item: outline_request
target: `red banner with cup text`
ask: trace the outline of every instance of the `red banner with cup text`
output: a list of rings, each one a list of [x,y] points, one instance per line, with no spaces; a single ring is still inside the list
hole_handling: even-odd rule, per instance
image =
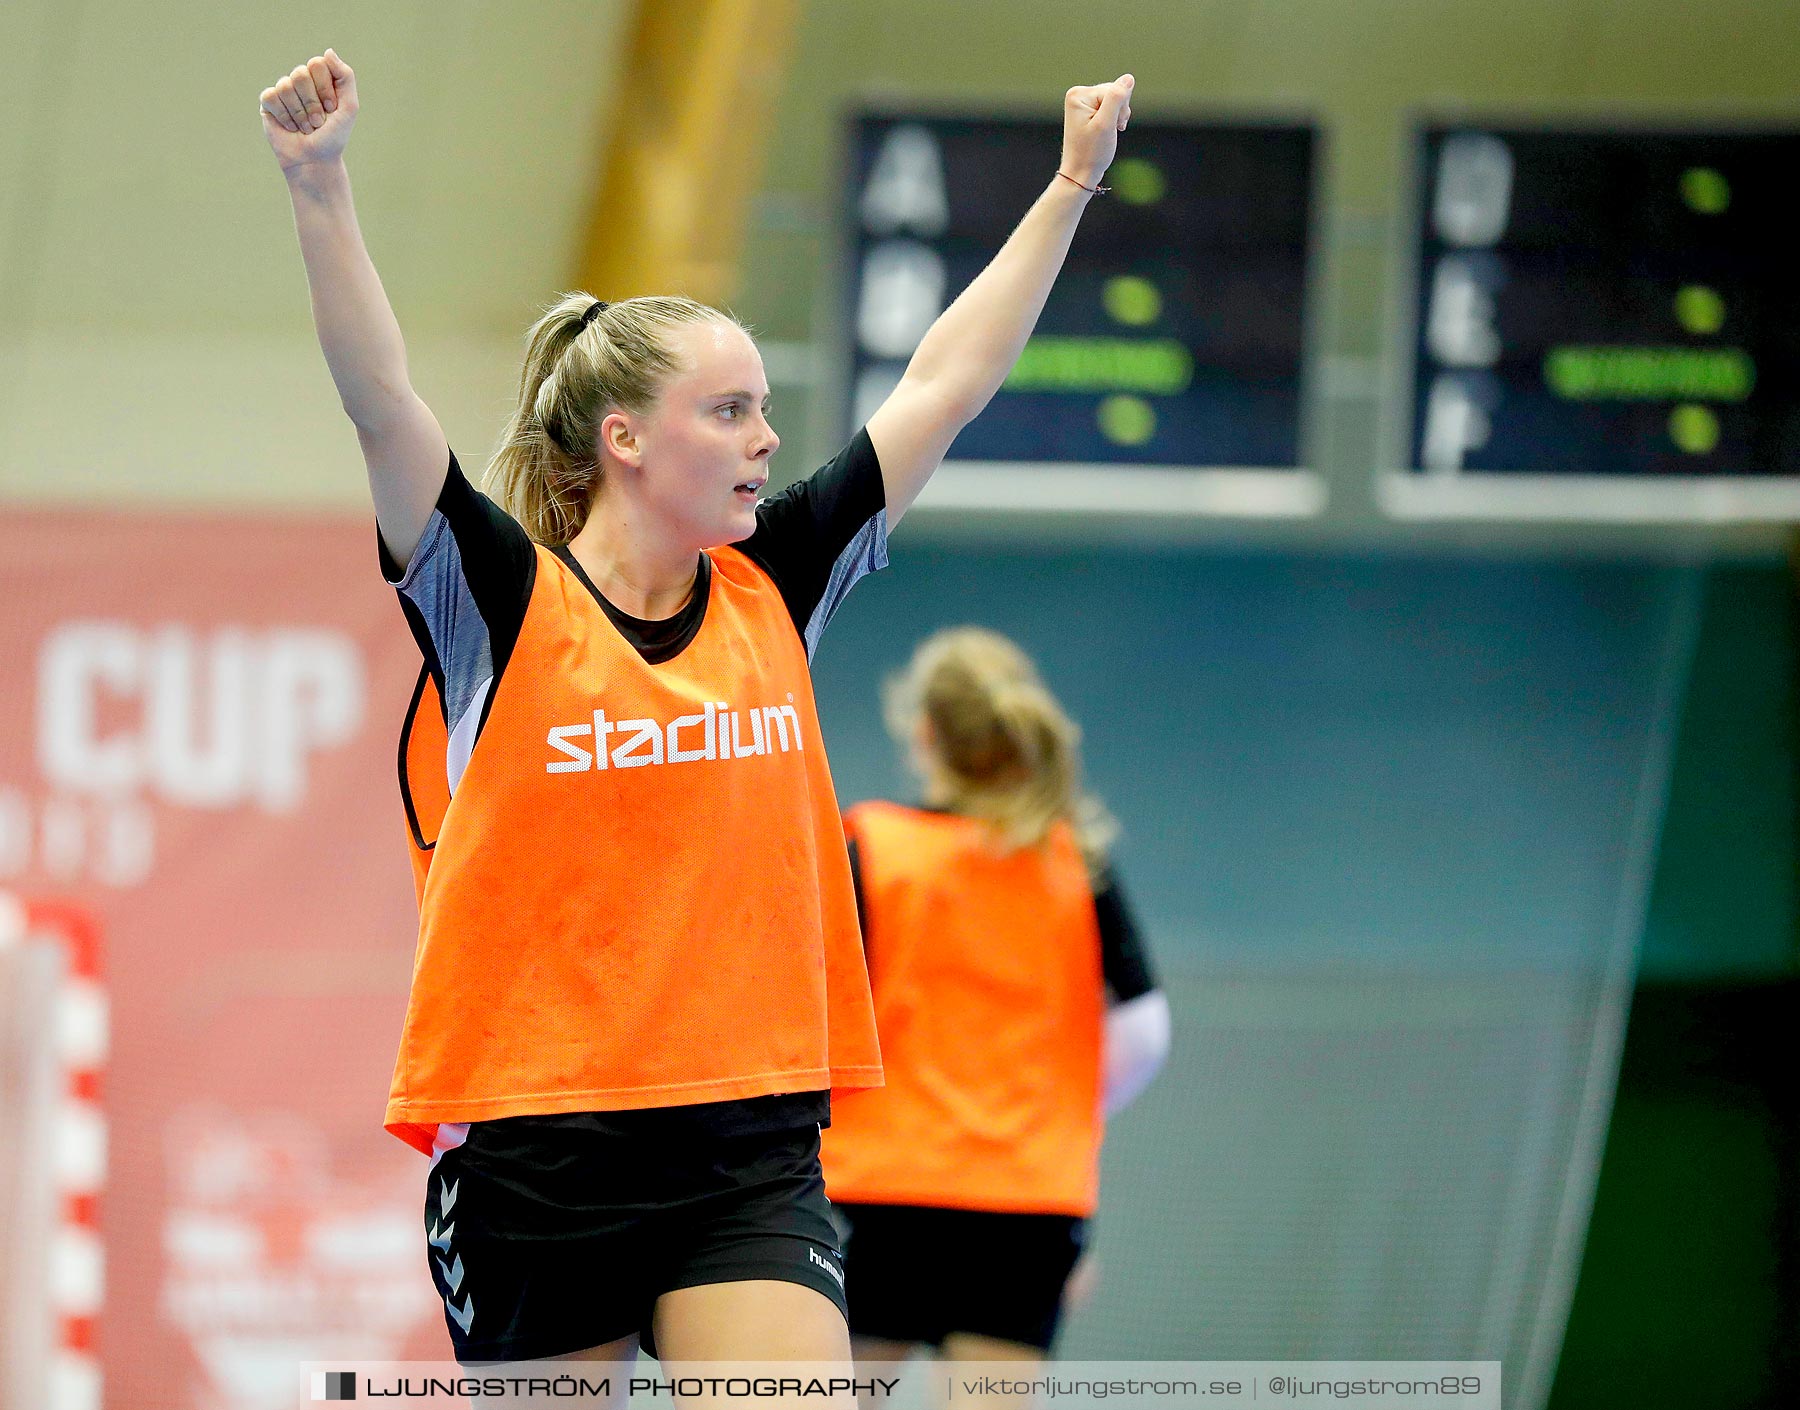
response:
[[[447,1356],[442,1313],[429,1284],[420,1216],[426,1162],[380,1129],[417,928],[395,779],[397,733],[419,661],[392,592],[380,579],[371,522],[349,518],[10,511],[0,518],[0,888],[77,897],[103,921],[112,1014],[105,1098],[110,1145],[101,1214],[107,1265],[99,1334],[107,1406],[250,1410],[291,1404],[299,1362]]]

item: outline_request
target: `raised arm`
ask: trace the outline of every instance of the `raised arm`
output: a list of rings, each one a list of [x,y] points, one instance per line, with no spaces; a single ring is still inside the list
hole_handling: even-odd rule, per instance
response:
[[[441,490],[448,465],[448,446],[439,422],[411,388],[402,334],[359,231],[343,154],[359,107],[354,72],[330,48],[264,90],[260,100],[263,128],[287,181],[306,270],[318,338],[344,408],[356,428],[367,467],[379,530],[392,557],[403,566],[411,558]]]
[[[1067,253],[1082,213],[1115,153],[1119,133],[1126,128],[1135,79],[1128,74],[1109,84],[1071,88],[1065,96],[1062,161],[1043,193],[986,268],[937,319],[917,347],[898,386],[868,422],[867,430],[881,462],[890,528],[912,504],[962,428],[979,414],[1013,368],[1038,318]]]

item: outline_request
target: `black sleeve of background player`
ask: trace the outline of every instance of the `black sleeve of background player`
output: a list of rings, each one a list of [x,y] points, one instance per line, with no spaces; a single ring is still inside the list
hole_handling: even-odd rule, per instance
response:
[[[1103,973],[1112,1003],[1123,1003],[1151,992],[1159,987],[1141,933],[1124,898],[1115,873],[1109,867],[1103,869],[1095,885],[1094,901],[1100,932]]]
[[[847,847],[860,933],[866,954],[868,941],[866,909],[861,875],[859,851],[855,836],[847,838]]]
[[[834,459],[807,478],[785,488],[759,506],[756,533],[735,546],[765,569],[782,593],[798,632],[804,637],[808,623],[825,594],[833,568],[856,534],[886,507],[879,460],[865,430],[860,430]]]
[[[524,527],[467,480],[452,450],[446,477],[435,506],[456,544],[463,579],[487,630],[497,684],[520,632],[534,584],[537,562],[533,544]],[[442,695],[443,677],[437,651],[415,606],[402,594],[405,614]],[[405,576],[377,532],[380,565],[385,579],[395,586]]]

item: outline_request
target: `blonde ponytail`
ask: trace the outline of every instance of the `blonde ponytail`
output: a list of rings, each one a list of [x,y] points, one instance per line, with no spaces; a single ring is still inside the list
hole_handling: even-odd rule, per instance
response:
[[[651,296],[604,305],[587,293],[563,294],[529,331],[516,408],[482,479],[485,490],[539,542],[549,545],[565,544],[583,528],[601,477],[596,439],[600,421],[610,410],[645,412],[679,361],[666,336],[677,326],[718,321],[742,327],[728,314],[686,298]]]
[[[919,645],[907,669],[888,682],[885,695],[888,726],[898,741],[909,747],[924,778],[928,802],[990,823],[1002,845],[1014,848],[1036,846],[1059,819],[1071,823],[1092,871],[1100,870],[1117,829],[1108,812],[1081,789],[1080,731],[1042,681],[1029,658],[1009,639],[982,628],[962,627],[938,632]]]

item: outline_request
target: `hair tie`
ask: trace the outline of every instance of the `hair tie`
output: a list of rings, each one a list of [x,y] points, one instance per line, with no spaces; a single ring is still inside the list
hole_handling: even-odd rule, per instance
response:
[[[597,300],[583,313],[580,325],[584,328],[593,322],[595,318],[609,306],[605,301]]]

